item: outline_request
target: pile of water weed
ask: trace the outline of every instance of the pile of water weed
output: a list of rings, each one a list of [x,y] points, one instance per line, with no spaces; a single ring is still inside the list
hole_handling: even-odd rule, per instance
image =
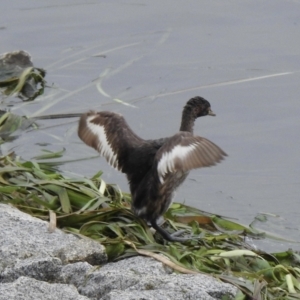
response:
[[[32,161],[21,161],[8,154],[0,159],[0,184],[1,202],[14,205],[21,210],[41,219],[49,221],[49,229],[54,230],[56,226],[67,232],[86,236],[98,241],[105,246],[110,261],[116,260],[139,254],[153,257],[162,261],[179,272],[186,273],[205,273],[235,285],[241,290],[235,299],[300,299],[300,256],[291,250],[279,253],[267,253],[254,249],[244,241],[247,236],[257,237],[261,235],[251,228],[236,223],[219,216],[212,215],[179,203],[174,203],[166,214],[164,226],[170,231],[183,230],[185,235],[190,235],[192,239],[184,243],[166,243],[148,227],[144,221],[136,217],[130,209],[131,199],[130,194],[122,193],[117,186],[105,183],[101,178],[101,172],[90,178],[67,178],[53,168],[53,164],[39,163]],[[47,158],[51,157],[50,153]]]

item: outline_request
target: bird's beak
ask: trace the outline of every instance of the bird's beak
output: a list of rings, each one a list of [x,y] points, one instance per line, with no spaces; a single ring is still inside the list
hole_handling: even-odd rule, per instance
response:
[[[209,107],[208,114],[208,115],[212,116],[216,116],[216,115]]]

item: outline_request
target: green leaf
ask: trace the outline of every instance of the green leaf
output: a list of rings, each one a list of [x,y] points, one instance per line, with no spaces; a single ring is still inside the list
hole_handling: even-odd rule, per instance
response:
[[[121,256],[124,253],[125,249],[125,245],[122,243],[116,243],[112,244],[106,244],[105,246],[106,252],[110,261],[112,261],[117,258]]]
[[[64,148],[60,151],[54,152],[44,149],[41,150],[44,152],[46,152],[46,154],[41,155],[33,157],[33,159],[39,160],[48,159],[58,158],[62,157],[65,151],[65,148]]]
[[[61,204],[62,210],[65,213],[70,213],[72,210],[70,202],[67,191],[64,187],[59,186],[52,184],[46,184],[48,185],[44,185],[44,188],[49,191],[51,191],[57,195],[59,199]]]

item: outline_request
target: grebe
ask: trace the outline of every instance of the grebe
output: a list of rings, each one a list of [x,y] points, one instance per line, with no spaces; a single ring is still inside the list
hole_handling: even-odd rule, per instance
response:
[[[190,170],[203,167],[209,167],[221,161],[226,156],[225,152],[212,142],[202,137],[193,135],[193,129],[196,118],[207,115],[215,116],[208,101],[198,96],[189,100],[183,108],[180,131],[171,137],[154,140],[144,140],[135,134],[121,115],[108,111],[97,112],[91,111],[81,116],[78,129],[78,134],[81,140],[98,151],[107,161],[113,167],[126,174],[132,196],[132,209],[135,214],[149,222],[161,235],[165,239],[169,241],[180,242],[186,241],[187,239],[172,235],[158,225],[157,221],[167,210],[172,202],[175,190],[181,185],[186,178]]]

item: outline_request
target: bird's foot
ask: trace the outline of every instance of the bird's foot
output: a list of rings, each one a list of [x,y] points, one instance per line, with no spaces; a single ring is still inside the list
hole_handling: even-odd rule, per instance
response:
[[[187,230],[181,229],[183,230],[179,230],[169,235],[174,239],[175,239],[180,242],[191,241],[198,241],[202,239],[203,237],[200,235],[190,235],[190,234],[183,237],[178,237],[181,235],[187,232],[185,231]]]
[[[186,232],[186,230],[182,229],[180,230],[179,230],[171,234],[172,237],[177,237]]]
[[[169,233],[165,230],[159,226],[157,225],[156,221],[152,221],[151,224],[154,229],[158,232],[159,232],[162,237],[166,240],[172,242],[185,242],[191,240],[195,240],[195,237],[180,237],[178,236],[185,232],[185,230],[181,230],[177,231],[172,234]]]

